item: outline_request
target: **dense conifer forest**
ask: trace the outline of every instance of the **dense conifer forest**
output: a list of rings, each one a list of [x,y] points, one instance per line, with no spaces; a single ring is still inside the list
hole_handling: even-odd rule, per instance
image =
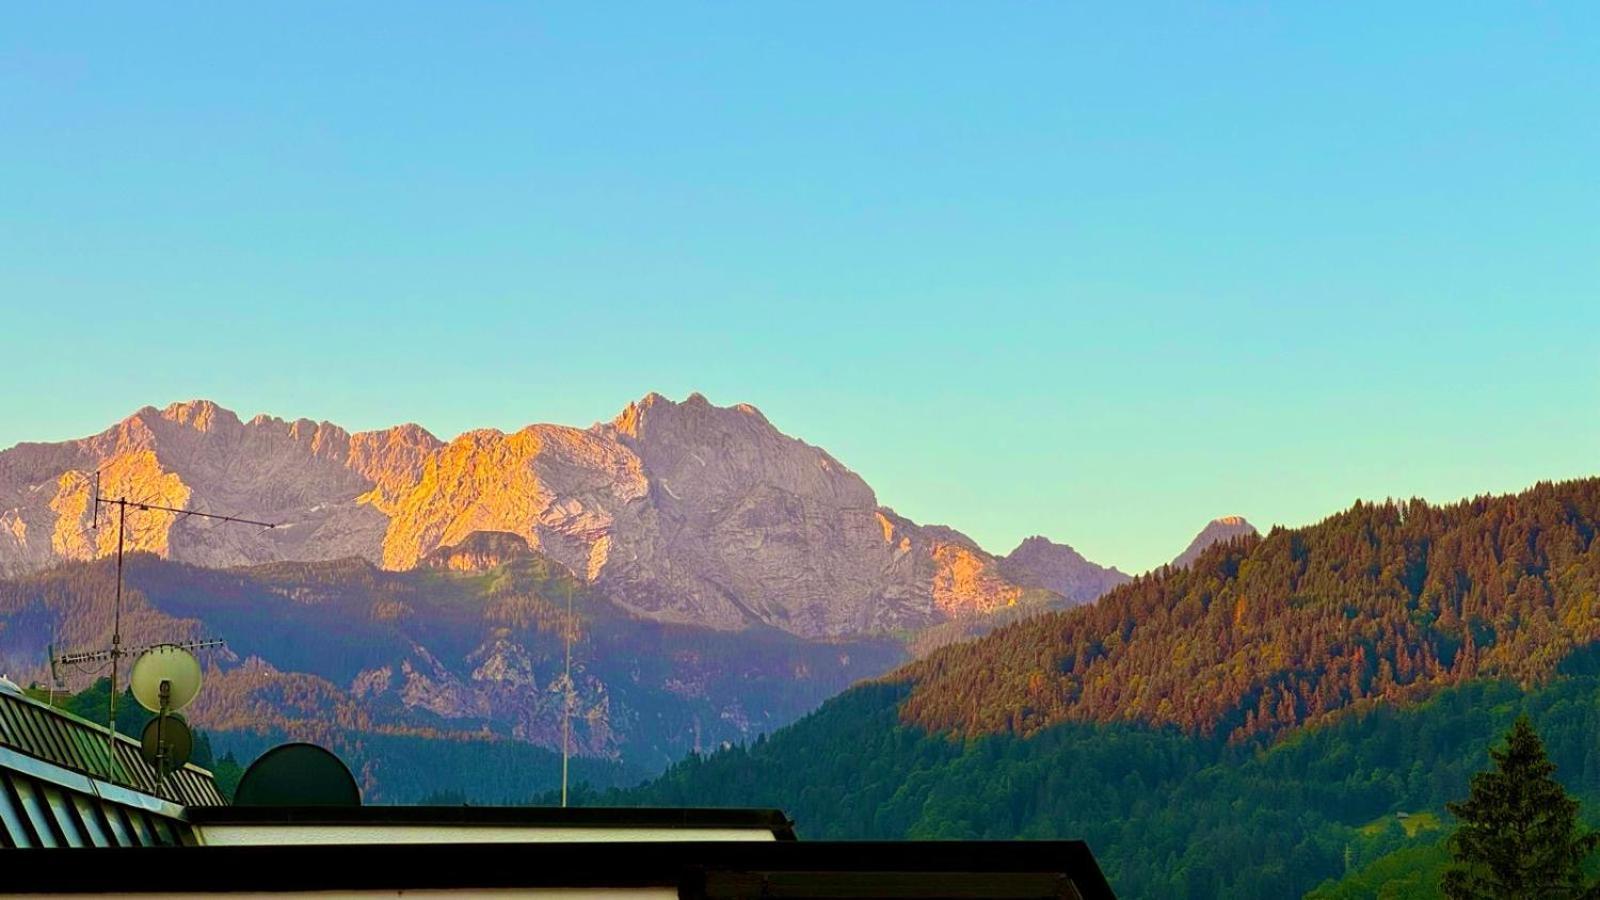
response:
[[[1117,590],[1091,607],[1034,617],[974,642],[948,647],[875,684],[860,686],[767,740],[684,761],[659,779],[630,791],[585,795],[588,802],[777,806],[790,812],[807,838],[1084,838],[1123,897],[1284,898],[1320,888],[1323,897],[1362,896],[1359,886],[1408,859],[1434,873],[1445,863],[1437,843],[1452,824],[1444,804],[1464,797],[1470,777],[1519,711],[1531,714],[1566,785],[1600,814],[1600,655],[1591,646],[1600,633],[1599,479],[1537,486],[1524,493],[1437,507],[1421,502],[1360,504],[1319,524],[1214,547],[1187,569],[1163,569]],[[1435,896],[1431,874],[1414,884],[1415,896]]]
[[[1520,712],[1528,712],[1545,739],[1562,781],[1583,800],[1588,813],[1600,814],[1600,676],[1567,675],[1531,692],[1506,681],[1480,680],[1446,689],[1416,706],[1376,705],[1295,732],[1274,743],[1241,743],[1129,723],[1065,723],[1024,738],[1007,733],[955,739],[899,721],[906,685],[875,684],[850,691],[803,721],[749,746],[685,760],[661,778],[630,791],[582,792],[580,801],[593,804],[774,806],[790,812],[803,839],[1004,838],[1080,838],[1087,840],[1121,897],[1295,898],[1325,882],[1362,872],[1395,850],[1417,853],[1441,868],[1446,859],[1432,848],[1451,824],[1443,804],[1465,796],[1470,776],[1488,763],[1487,751]],[[1436,896],[1431,881],[1418,896]]]
[[[1026,735],[1064,721],[1133,720],[1237,740],[1282,732],[1352,706],[1375,701],[1408,702],[1477,677],[1507,678],[1528,684],[1548,677],[1566,654],[1600,636],[1600,478],[1537,486],[1523,493],[1435,507],[1420,500],[1357,505],[1318,524],[1215,546],[1186,569],[1164,568],[1115,590],[1090,607],[1031,618],[976,642],[952,645],[901,671],[914,687],[902,710],[907,720],[931,729],[971,734],[1005,731]]]

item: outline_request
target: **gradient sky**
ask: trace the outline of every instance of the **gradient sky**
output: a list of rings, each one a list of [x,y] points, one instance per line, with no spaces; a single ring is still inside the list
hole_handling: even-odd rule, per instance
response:
[[[334,420],[355,430],[414,420],[446,438],[471,427],[602,420],[647,391],[757,404],[783,430],[830,449],[904,515],[960,527],[997,552],[1040,532],[1130,571],[1170,559],[1211,516],[1240,512],[1259,525],[1310,523],[1364,496],[1445,499],[1600,472],[1600,11],[1596,3],[850,4],[252,4],[6,4],[0,17],[0,445],[91,434],[140,406],[207,396],[241,412]]]

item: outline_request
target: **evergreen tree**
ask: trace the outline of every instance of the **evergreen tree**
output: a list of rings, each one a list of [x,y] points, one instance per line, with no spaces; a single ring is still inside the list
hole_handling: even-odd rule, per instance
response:
[[[1600,835],[1583,833],[1577,819],[1579,805],[1553,777],[1555,768],[1526,715],[1514,722],[1503,749],[1490,749],[1495,768],[1473,776],[1467,801],[1446,805],[1461,823],[1449,842],[1456,863],[1444,875],[1440,886],[1449,900],[1501,900],[1505,898],[1600,898],[1600,887],[1584,885],[1583,862],[1600,841]]]

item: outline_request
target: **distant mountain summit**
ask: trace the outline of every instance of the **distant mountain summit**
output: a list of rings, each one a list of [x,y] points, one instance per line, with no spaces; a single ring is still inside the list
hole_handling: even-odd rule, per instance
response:
[[[1187,567],[1203,552],[1213,544],[1242,536],[1252,536],[1260,534],[1256,528],[1241,516],[1231,515],[1217,518],[1208,523],[1181,554],[1172,561],[1172,566],[1178,568]]]
[[[1007,579],[1025,588],[1039,588],[1060,594],[1071,606],[1093,601],[1116,586],[1130,581],[1131,577],[1113,567],[1103,567],[1088,560],[1070,546],[1053,542],[1042,536],[1033,536],[1026,539],[999,562],[999,571]]]
[[[535,423],[510,434],[493,429],[471,430],[445,443],[414,424],[353,434],[331,423],[257,416],[247,421],[205,399],[144,409],[94,437],[52,444],[28,443],[0,452],[0,574],[30,573],[61,560],[93,559],[115,549],[115,528],[91,528],[91,477],[98,470],[103,494],[281,523],[272,530],[241,528],[146,511],[129,520],[129,546],[171,559],[210,567],[361,557],[393,571],[426,565],[471,568],[495,564],[527,548],[555,560],[624,608],[653,619],[734,630],[760,624],[808,637],[893,632],[979,616],[1014,606],[1026,587],[1043,587],[1079,603],[1118,578],[1058,544],[1024,545],[1003,563],[953,528],[917,525],[882,505],[866,482],[822,449],[781,433],[752,405],[717,407],[698,393],[676,402],[652,392],[590,429]],[[480,531],[500,534],[469,542]]]

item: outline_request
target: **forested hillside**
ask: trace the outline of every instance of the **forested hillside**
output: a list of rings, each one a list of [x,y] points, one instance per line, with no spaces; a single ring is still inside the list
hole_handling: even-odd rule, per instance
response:
[[[1379,872],[1389,852],[1428,845],[1450,824],[1443,803],[1464,796],[1470,774],[1486,764],[1488,747],[1522,709],[1532,714],[1566,783],[1600,813],[1600,667],[1597,663],[1600,481],[1589,479],[1437,508],[1421,502],[1358,505],[1317,525],[1214,546],[1187,569],[1163,569],[1110,593],[1095,606],[1021,621],[979,641],[948,647],[876,684],[861,686],[765,741],[686,761],[640,789],[590,797],[608,803],[773,805],[790,811],[806,838],[1073,837],[1087,839],[1121,895],[1131,897],[1290,898],[1348,873]]]
[[[1487,750],[1521,710],[1531,713],[1565,784],[1585,800],[1585,811],[1600,814],[1600,676],[1566,676],[1531,692],[1508,682],[1482,680],[1447,689],[1411,709],[1382,704],[1298,731],[1272,746],[1245,745],[1135,724],[1065,723],[1024,739],[1007,733],[955,740],[898,721],[905,685],[869,685],[850,691],[799,723],[752,745],[687,759],[661,778],[633,790],[583,794],[582,802],[631,805],[760,805],[786,809],[805,839],[977,838],[1081,838],[1087,840],[1121,897],[1291,898],[1404,847],[1429,844],[1450,824],[1443,803],[1464,797],[1471,774],[1487,765]]]
[[[1567,653],[1600,637],[1600,478],[1536,486],[1524,493],[1436,507],[1424,502],[1359,504],[1316,525],[1216,545],[1185,569],[1164,568],[1113,591],[1090,607],[1031,618],[976,642],[950,646],[900,672],[914,687],[902,710],[906,720],[929,729],[971,734],[1004,731],[1027,735],[1063,721],[1137,721],[1236,740],[1277,733],[1368,701],[1408,702],[1476,677],[1504,677],[1526,683],[1546,678]]]
[[[642,619],[617,606],[523,542],[478,535],[421,569],[390,573],[358,559],[214,570],[133,553],[127,560],[122,628],[125,646],[205,637],[226,639],[225,649],[202,651],[207,685],[185,714],[211,734],[217,753],[232,751],[244,764],[272,743],[297,738],[331,746],[347,759],[372,799],[404,803],[438,791],[457,791],[482,802],[519,797],[557,783],[560,769],[567,594],[573,595],[573,748],[584,777],[605,784],[633,783],[696,750],[714,748],[790,722],[857,680],[885,672],[907,657],[899,638],[812,641],[763,627],[736,633]],[[0,579],[0,671],[26,682],[49,679],[47,645],[68,649],[104,647],[110,642],[115,576],[111,560],[69,564],[21,578]],[[62,668],[69,690],[86,688],[98,673]]]

